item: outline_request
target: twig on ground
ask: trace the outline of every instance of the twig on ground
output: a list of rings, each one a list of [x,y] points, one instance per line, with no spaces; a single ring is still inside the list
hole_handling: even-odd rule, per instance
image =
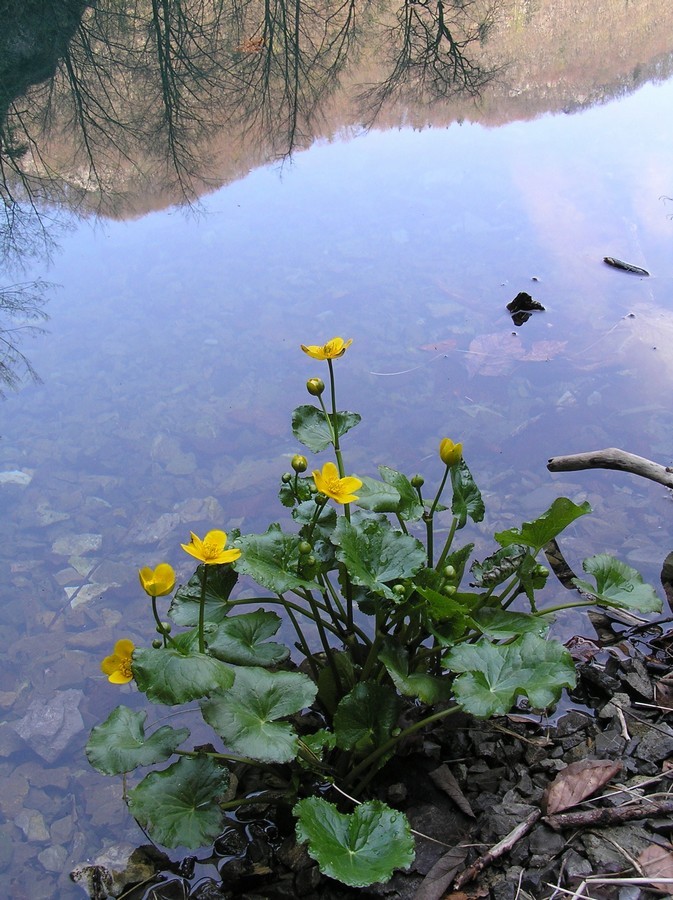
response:
[[[585,827],[616,824],[628,821],[659,815],[667,815],[673,813],[673,800],[662,800],[655,802],[649,801],[613,808],[602,808],[575,812],[561,813],[547,817],[543,820],[556,831],[570,827]]]
[[[493,846],[460,874],[454,883],[454,887],[457,891],[478,875],[486,867],[509,851],[534,825],[540,819],[542,814],[540,810],[534,810],[528,817],[511,831],[499,842]]]
[[[569,455],[552,457],[548,460],[547,467],[552,472],[581,470],[595,468],[603,468],[624,471],[647,478],[673,489],[673,468],[664,466],[646,458],[638,456],[618,448],[607,448],[600,450],[592,451]]]

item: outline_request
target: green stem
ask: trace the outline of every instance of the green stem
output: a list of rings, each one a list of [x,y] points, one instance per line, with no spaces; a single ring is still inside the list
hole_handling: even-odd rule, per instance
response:
[[[300,648],[310,666],[312,675],[317,685],[319,673],[318,669],[312,654],[309,648],[302,630],[296,617],[290,608],[286,606],[288,616],[293,625],[298,636]]]
[[[337,667],[334,658],[333,653],[328,641],[323,621],[317,610],[316,602],[310,591],[306,590],[305,598],[311,607],[327,662],[331,670],[338,693],[342,695],[342,687]]]
[[[156,604],[157,600],[155,596],[151,596],[152,604],[152,611],[154,616],[158,632],[162,635],[165,648],[169,642],[175,646],[175,641],[164,628],[163,624],[159,616]]]
[[[444,563],[452,545],[453,539],[455,535],[459,521],[458,517],[454,516],[448,536],[441,554],[437,563],[436,568],[439,571]]]
[[[397,519],[401,529],[404,534],[408,534],[408,530],[404,521],[400,515],[401,514],[397,513],[396,516]]]
[[[595,605],[593,601],[578,601],[565,604],[560,604],[537,611],[533,614],[539,617],[568,609]]]
[[[426,528],[427,561],[428,568],[433,568],[434,543],[434,539],[433,520],[431,514],[427,513],[423,513],[423,518]]]
[[[450,470],[450,466],[446,466],[444,474],[438,490],[431,507],[429,513],[429,518],[432,519],[440,498],[443,492],[447,479]]]
[[[345,781],[346,784],[351,784],[360,774],[364,772],[383,755],[393,748],[402,740],[420,730],[433,722],[438,721],[461,710],[459,706],[453,706],[435,713],[415,723],[402,731],[396,736],[391,738],[383,744],[378,747],[350,771]]]
[[[191,751],[176,749],[174,752],[178,755],[186,757],[191,757],[196,758],[202,756],[224,760],[231,762],[254,766],[260,768],[270,768],[270,766],[252,758],[225,753],[204,751],[198,750]]]
[[[205,610],[206,588],[208,567],[204,562],[203,567],[203,572],[201,580],[201,591],[199,613],[198,635],[199,641],[199,652],[203,654],[205,651],[205,640],[204,636],[205,626]]]

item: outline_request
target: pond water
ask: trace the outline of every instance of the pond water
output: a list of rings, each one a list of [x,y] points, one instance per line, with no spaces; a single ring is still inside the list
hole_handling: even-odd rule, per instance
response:
[[[488,535],[541,513],[559,494],[590,502],[595,512],[573,524],[561,544],[576,569],[591,552],[613,552],[655,583],[669,546],[671,500],[665,488],[625,475],[598,471],[550,475],[545,464],[552,455],[616,446],[671,464],[673,361],[673,156],[673,81],[657,81],[598,105],[493,127],[465,120],[436,127],[343,128],[278,162],[261,164],[186,208],[173,205],[129,219],[58,212],[62,226],[50,259],[25,259],[22,279],[49,280],[46,332],[19,344],[41,379],[8,391],[0,407],[0,502],[4,521],[0,683],[0,768],[3,778],[0,867],[7,897],[33,899],[84,895],[66,877],[71,868],[113,843],[143,841],[124,809],[120,783],[91,771],[82,752],[88,730],[120,702],[133,702],[131,689],[110,686],[98,666],[118,636],[147,641],[150,612],[137,582],[138,567],[170,561],[184,580],[193,570],[178,544],[211,527],[257,531],[289,518],[276,499],[279,478],[299,448],[290,431],[290,410],[307,401],[304,380],[322,372],[298,347],[340,335],[354,343],[336,366],[340,407],[362,412],[363,424],[344,441],[348,470],[373,476],[380,462],[436,479],[439,438],[459,439],[487,504],[486,520],[469,534],[483,555],[493,547]],[[546,307],[520,326],[514,325],[505,306],[524,290]],[[646,267],[652,277],[636,277],[603,264],[606,254]],[[562,635],[592,631],[580,616],[560,626]]]

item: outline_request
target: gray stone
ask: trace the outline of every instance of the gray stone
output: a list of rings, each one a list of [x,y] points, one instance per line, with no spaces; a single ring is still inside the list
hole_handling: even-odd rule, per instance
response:
[[[22,831],[29,842],[45,842],[50,840],[50,836],[45,823],[42,813],[37,810],[27,808],[20,811],[17,815],[14,821],[17,827]]]
[[[38,698],[31,702],[24,717],[13,725],[15,732],[40,756],[48,763],[54,763],[72,740],[84,730],[84,723],[78,707],[83,695],[82,690],[69,689],[56,692],[52,699]]]
[[[68,857],[68,851],[61,845],[54,845],[47,848],[38,854],[38,860],[47,871],[57,873],[62,872]]]
[[[654,763],[665,759],[673,754],[673,730],[668,724],[658,724],[656,727],[652,726],[642,738],[634,754],[638,758]]]
[[[100,549],[102,545],[102,535],[98,534],[83,533],[81,534],[69,535],[56,539],[52,545],[52,550],[56,555],[70,556],[72,555],[77,556]]]

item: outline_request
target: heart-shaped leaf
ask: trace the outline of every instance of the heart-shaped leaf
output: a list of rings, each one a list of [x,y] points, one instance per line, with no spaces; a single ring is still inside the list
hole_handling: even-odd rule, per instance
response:
[[[227,602],[238,576],[232,565],[209,565],[206,586],[205,611],[205,621],[218,623],[225,620],[231,607]],[[169,607],[168,615],[176,624],[192,627],[198,626],[201,591],[201,583],[204,566],[200,565],[187,584],[179,588]]]
[[[298,576],[300,536],[284,533],[278,524],[271,524],[265,534],[251,534],[242,536],[238,542],[243,552],[241,557],[236,562],[237,570],[250,576],[259,584],[278,594],[299,589],[320,590],[319,585]]]
[[[563,688],[575,686],[575,668],[569,652],[558,641],[547,641],[534,634],[526,634],[509,644],[496,646],[484,637],[474,644],[460,644],[443,658],[443,663],[452,671],[461,673],[454,683],[454,697],[466,711],[477,717],[485,718],[495,715],[504,715],[511,709],[518,695],[526,695],[534,708],[550,708],[559,698]]]
[[[578,506],[566,497],[555,498],[549,509],[532,522],[524,522],[520,529],[514,528],[495,534],[495,540],[504,547],[516,543],[525,545],[534,549],[535,554],[547,543],[558,535],[571,523],[581,516],[591,512],[591,505],[586,501]]]
[[[360,476],[362,483],[362,487],[358,489],[358,498],[355,504],[363,509],[381,513],[396,512],[401,502],[401,496],[395,487],[383,481],[377,480],[368,476]]]
[[[453,515],[458,519],[458,528],[464,528],[468,515],[475,522],[482,522],[485,512],[485,508],[481,494],[465,461],[462,459],[450,468],[450,474],[453,491],[452,510]]]
[[[198,652],[195,648],[195,632],[187,632],[174,637],[175,644],[157,649],[152,648],[135,650],[133,654],[132,669],[136,683],[151,701],[172,705],[188,702],[231,687],[234,680],[234,672],[231,668],[212,656]]]
[[[584,570],[595,578],[596,586],[577,578],[571,579],[578,589],[595,597],[599,604],[607,606],[644,612],[661,612],[662,603],[652,586],[644,582],[639,572],[626,564],[607,554],[599,554],[584,560],[583,565]]]
[[[181,846],[194,850],[211,843],[223,830],[226,817],[217,802],[226,793],[229,782],[229,771],[219,766],[209,757],[185,757],[163,771],[149,773],[129,794],[129,809],[141,826],[147,830],[155,841],[169,848]]]
[[[292,810],[297,817],[296,832],[298,842],[308,842],[308,852],[324,874],[351,887],[363,887],[379,882],[387,882],[396,868],[408,868],[414,858],[414,842],[406,815],[376,800],[360,804],[351,814],[341,814],[334,805],[321,798],[309,797],[298,802]]]
[[[301,405],[294,410],[292,416],[292,431],[296,438],[313,452],[320,452],[333,442],[332,430],[326,420],[325,415],[320,409],[311,405]],[[339,436],[344,435],[361,421],[361,416],[357,413],[342,411],[335,414],[328,414],[333,427],[336,427]]]
[[[507,639],[527,633],[532,633],[542,637],[548,630],[550,622],[550,617],[538,616],[501,609],[485,607],[475,612],[472,617],[475,624],[482,633],[493,639]]]
[[[337,546],[336,556],[345,566],[353,583],[366,587],[378,594],[389,598],[393,597],[392,590],[384,583],[411,577],[422,567],[426,560],[425,550],[418,540],[393,528],[384,516],[367,517],[354,515],[350,523],[344,516],[339,519],[332,538],[333,543]]]
[[[144,732],[145,712],[132,710],[124,706],[120,706],[113,710],[105,721],[93,728],[86,746],[86,754],[90,764],[101,773],[108,775],[116,775],[131,771],[138,766],[147,766],[168,759],[179,745],[189,736],[189,728],[174,729],[169,726],[162,726],[146,738]]]
[[[417,698],[427,704],[433,704],[447,700],[452,694],[452,682],[448,677],[435,676],[425,672],[409,672],[409,660],[407,650],[389,639],[385,639],[383,647],[379,654],[379,658],[384,664],[396,687],[403,695]]]
[[[360,683],[341,700],[335,712],[333,722],[337,745],[342,749],[368,752],[379,747],[389,740],[392,732],[396,725],[401,706],[398,695],[389,687],[372,682]]]
[[[225,662],[238,665],[253,665],[265,667],[278,665],[287,659],[290,653],[289,649],[280,643],[266,642],[268,638],[276,634],[281,623],[281,619],[275,612],[259,609],[252,612],[229,617],[218,627],[216,635],[208,640],[208,652]]]
[[[423,516],[424,506],[420,501],[416,490],[404,474],[384,465],[379,465],[378,469],[384,482],[396,489],[400,497],[400,502],[395,512],[403,519],[407,521],[417,521]]]
[[[212,697],[201,704],[203,717],[234,752],[265,762],[288,762],[297,755],[297,737],[291,723],[277,720],[294,714],[312,703],[317,693],[317,686],[307,677],[300,673],[286,672],[271,673],[256,667],[237,668],[233,687],[224,693]]]

